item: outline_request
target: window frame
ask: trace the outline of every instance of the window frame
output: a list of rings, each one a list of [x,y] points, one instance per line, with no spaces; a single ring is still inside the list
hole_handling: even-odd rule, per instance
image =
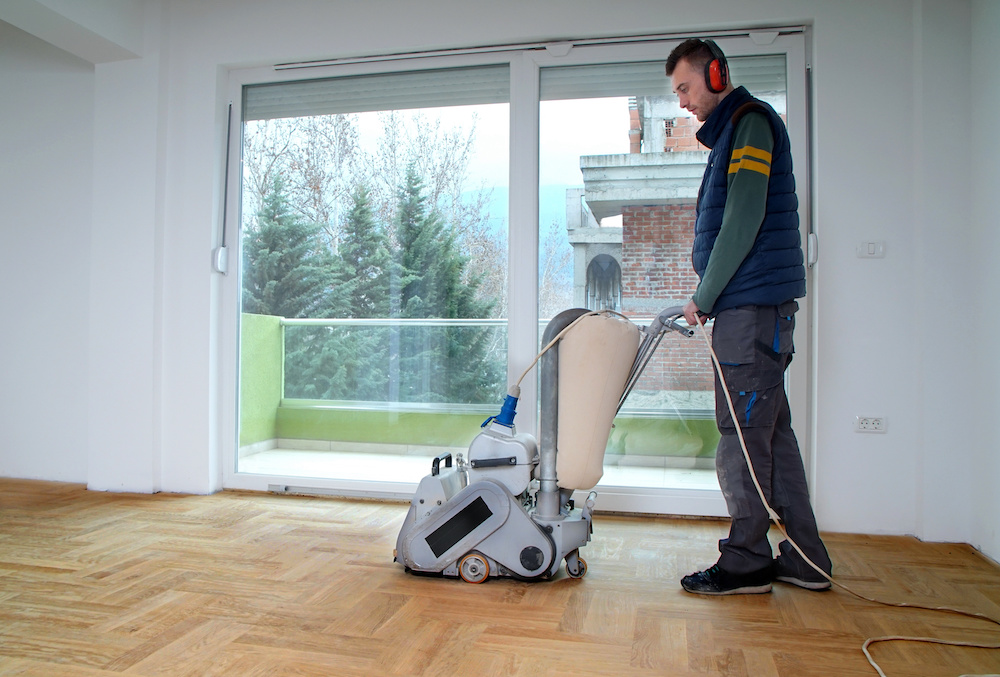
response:
[[[243,86],[334,77],[496,65],[508,65],[510,76],[510,119],[508,235],[508,382],[513,382],[536,355],[539,338],[538,315],[538,259],[539,85],[541,69],[556,66],[609,64],[614,62],[665,61],[667,53],[689,35],[666,35],[556,43],[464,50],[430,56],[416,54],[289,67],[285,65],[232,69],[218,105],[222,111],[220,137],[225,139],[225,111],[232,105],[228,166],[241,168]],[[220,423],[219,427],[223,488],[261,490],[305,482],[313,493],[347,496],[370,496],[408,500],[421,477],[414,477],[412,483],[311,479],[238,473],[238,395],[240,262],[239,226],[232,227],[230,266],[221,286],[222,332]],[[729,57],[784,53],[787,60],[787,118],[798,190],[802,239],[804,250],[812,225],[809,95],[807,87],[807,30],[801,27],[708,34]],[[787,387],[808,477],[812,479],[815,439],[812,376],[815,371],[813,340],[815,283],[812,268],[807,269],[808,296],[801,300],[796,347],[798,355],[788,373]],[[628,512],[726,516],[725,504],[718,490],[597,486],[602,509]],[[537,380],[524,379],[517,428],[537,435]],[[241,224],[241,170],[231,170],[226,180],[225,223]]]

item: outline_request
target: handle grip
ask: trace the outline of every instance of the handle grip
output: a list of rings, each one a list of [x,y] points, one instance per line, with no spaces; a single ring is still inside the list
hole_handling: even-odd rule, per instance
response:
[[[445,461],[445,468],[452,468],[452,454],[449,452],[444,452],[433,459],[431,475],[436,476],[439,474],[441,461]]]

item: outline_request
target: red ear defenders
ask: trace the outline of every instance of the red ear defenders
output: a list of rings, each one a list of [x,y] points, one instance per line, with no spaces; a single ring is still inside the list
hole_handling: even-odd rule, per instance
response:
[[[729,83],[729,75],[728,64],[725,56],[721,50],[713,40],[703,40],[704,43],[711,53],[713,58],[705,64],[704,74],[707,87],[712,93],[719,93],[725,90]]]

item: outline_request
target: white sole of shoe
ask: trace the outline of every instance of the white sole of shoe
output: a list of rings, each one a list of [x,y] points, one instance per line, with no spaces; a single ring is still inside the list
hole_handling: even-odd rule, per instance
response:
[[[777,576],[775,580],[791,584],[801,588],[816,591],[823,591],[831,588],[831,583],[828,581],[807,581],[790,576]]]
[[[745,594],[758,594],[767,593],[772,590],[772,585],[770,583],[760,586],[746,586],[724,591],[714,591],[692,590],[683,588],[686,592],[703,595],[718,596]]]

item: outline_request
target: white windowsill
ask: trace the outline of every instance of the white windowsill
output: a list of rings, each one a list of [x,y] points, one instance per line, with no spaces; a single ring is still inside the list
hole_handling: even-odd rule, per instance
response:
[[[240,457],[236,488],[285,491],[291,493],[311,493],[362,497],[392,500],[408,500],[421,479],[430,472],[430,460],[426,454],[409,455],[285,448],[270,448]],[[718,485],[714,469],[619,466],[608,466],[598,487],[597,511],[725,517],[727,513]],[[588,492],[577,492],[577,501],[584,500]]]

